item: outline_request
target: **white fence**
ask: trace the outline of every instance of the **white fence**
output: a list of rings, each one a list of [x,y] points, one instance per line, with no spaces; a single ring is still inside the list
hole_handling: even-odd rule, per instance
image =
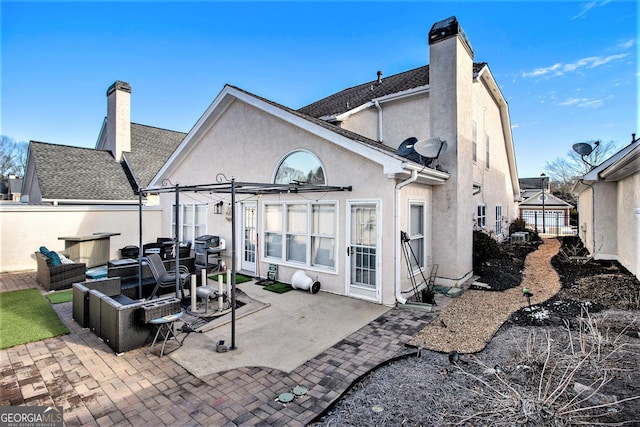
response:
[[[120,257],[119,249],[127,245],[139,246],[139,213],[138,206],[110,206],[106,205],[86,206],[47,206],[12,203],[0,203],[0,272],[33,270],[37,267],[34,254],[42,245],[51,250],[63,251],[66,243],[58,237],[83,236],[101,232],[121,233],[110,238],[110,259],[116,259]],[[157,237],[161,236],[162,212],[159,206],[143,208],[143,242],[154,242]]]

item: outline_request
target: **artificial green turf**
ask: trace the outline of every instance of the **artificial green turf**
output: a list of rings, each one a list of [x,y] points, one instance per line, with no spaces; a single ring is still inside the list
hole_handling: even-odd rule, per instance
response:
[[[284,284],[279,282],[275,282],[268,285],[264,286],[264,289],[273,292],[280,294],[287,292],[293,289],[290,284]]]
[[[27,289],[0,293],[0,349],[5,349],[16,345],[23,344],[61,335],[69,332],[49,303],[42,295],[37,288]]]
[[[240,274],[236,274],[236,284],[244,283],[245,282],[251,281],[254,279],[253,278]],[[217,278],[219,274],[213,274],[207,277],[210,279],[218,281],[217,280]],[[226,283],[226,273],[222,273],[223,277],[223,283]]]
[[[64,303],[72,301],[73,294],[71,289],[68,290],[58,291],[47,294],[46,293],[46,297],[51,304],[55,304]]]

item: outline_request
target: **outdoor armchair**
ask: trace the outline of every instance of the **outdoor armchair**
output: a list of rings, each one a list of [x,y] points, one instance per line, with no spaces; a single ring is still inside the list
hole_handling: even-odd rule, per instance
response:
[[[37,269],[36,280],[45,289],[49,291],[70,288],[73,283],[85,281],[86,264],[82,263],[65,264],[57,265],[52,265],[50,258],[39,252],[35,252],[37,264]]]
[[[158,254],[149,254],[147,258],[151,271],[156,281],[156,286],[151,295],[150,299],[154,298],[157,294],[160,288],[167,289],[175,289],[176,283],[176,274],[179,276],[179,285],[183,299],[185,298],[184,287],[190,280],[190,273],[188,268],[184,265],[180,265],[178,274],[175,269],[167,271],[166,268]]]

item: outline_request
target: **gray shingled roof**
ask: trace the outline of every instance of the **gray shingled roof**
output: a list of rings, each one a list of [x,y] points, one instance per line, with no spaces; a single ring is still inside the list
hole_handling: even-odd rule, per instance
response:
[[[359,134],[345,129],[312,116],[306,114],[298,110],[294,110],[270,100],[256,95],[235,86],[229,85],[235,89],[265,102],[315,124],[347,138],[376,148],[394,155],[397,155],[396,150],[377,141],[370,139]]]
[[[60,145],[32,141],[30,154],[34,162],[43,199],[71,200],[133,200],[137,198],[130,184],[122,165],[113,158],[110,152],[101,150]]]
[[[136,178],[143,188],[148,186],[152,179],[173,153],[185,137],[186,133],[167,130],[154,127],[131,123],[131,152],[124,153],[124,157],[131,168]]]
[[[145,188],[187,134],[133,123],[131,123],[131,152],[126,152],[124,156],[131,170],[126,165],[115,160],[109,151],[45,143],[31,141],[31,153],[37,173],[41,192],[43,199],[71,200],[105,200],[112,201],[137,200],[137,187],[134,176]]]
[[[367,103],[373,99],[419,87],[429,85],[429,65],[427,65],[387,77],[383,77],[381,83],[375,80],[345,89],[299,109],[299,112],[318,118],[340,114],[358,107]],[[485,63],[474,63],[473,71],[475,76],[487,64]]]

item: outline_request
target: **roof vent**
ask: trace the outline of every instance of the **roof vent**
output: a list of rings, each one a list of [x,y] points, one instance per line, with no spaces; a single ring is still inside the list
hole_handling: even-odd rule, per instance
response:
[[[377,70],[377,84],[381,84],[382,82],[382,78],[383,72],[379,70],[378,72]]]

